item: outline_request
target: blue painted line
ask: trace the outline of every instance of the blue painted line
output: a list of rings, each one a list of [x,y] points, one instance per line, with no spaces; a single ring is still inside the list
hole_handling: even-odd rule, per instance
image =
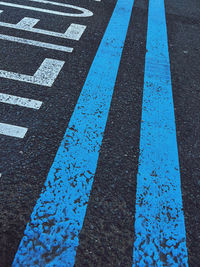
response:
[[[187,252],[184,219],[182,203],[180,173],[179,166],[175,121],[172,91],[170,68],[165,11],[164,0],[149,0],[148,30],[147,35],[147,49],[145,67],[141,129],[139,166],[137,180],[136,209],[135,222],[135,238],[133,256],[133,266],[188,266],[187,261]]]
[[[73,266],[75,261],[76,250],[79,243],[79,234],[82,228],[91,189],[96,169],[101,145],[106,124],[116,79],[122,52],[132,10],[134,0],[118,0],[112,16],[88,75],[77,104],[74,111],[65,134],[47,178],[44,188],[38,200],[31,216],[31,220],[26,229],[13,263],[13,266]]]

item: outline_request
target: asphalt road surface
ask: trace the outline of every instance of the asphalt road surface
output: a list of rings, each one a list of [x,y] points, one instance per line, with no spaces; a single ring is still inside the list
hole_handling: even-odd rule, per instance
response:
[[[196,0],[148,0],[47,0],[2,0],[0,4],[0,44],[1,48],[0,67],[0,242],[0,266],[107,266],[187,266],[196,267],[200,266],[200,115],[200,58],[200,2]]]

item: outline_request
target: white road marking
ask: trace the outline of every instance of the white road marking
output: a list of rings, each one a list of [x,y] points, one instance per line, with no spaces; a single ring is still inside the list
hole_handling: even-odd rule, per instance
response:
[[[17,96],[6,94],[0,93],[0,102],[8,104],[21,106],[23,107],[35,109],[39,109],[41,107],[42,103],[41,101],[34,100],[32,99],[24,98]]]
[[[84,8],[79,7],[72,5],[59,3],[55,2],[45,1],[41,1],[37,0],[39,1],[33,1],[36,2],[40,2],[42,3],[56,5],[72,9],[75,9],[82,12],[83,13],[68,13],[51,10],[39,8],[28,6],[22,5],[6,2],[0,1],[0,5],[7,6],[11,7],[24,9],[29,10],[46,13],[56,15],[62,16],[79,17],[88,17],[93,16],[93,13],[90,11]],[[30,0],[32,1],[34,0]]]
[[[58,75],[62,68],[65,62],[63,61],[52,59],[46,58],[38,69],[33,76],[22,74],[11,72],[9,72],[4,70],[0,70],[0,77],[10,79],[19,81],[24,82],[46,86],[51,87],[53,84]]]
[[[28,129],[27,128],[13,125],[10,124],[0,123],[0,134],[2,135],[6,135],[11,137],[24,138],[25,135]]]
[[[57,50],[59,51],[71,53],[73,50],[73,48],[69,47],[62,46],[49,43],[42,42],[33,40],[26,39],[13,36],[11,36],[0,34],[0,39],[3,40],[14,42],[20,43],[33,46],[40,47],[48,49]]]
[[[11,28],[35,33],[47,35],[56,37],[69,39],[78,41],[81,37],[86,28],[86,26],[84,25],[76,24],[72,23],[68,28],[65,33],[62,33],[45,30],[40,29],[36,28],[32,28],[41,20],[37,19],[28,17],[24,17],[21,21],[16,24],[12,24],[4,22],[0,22],[0,26],[3,27]],[[0,11],[1,14],[4,11]]]
[[[28,17],[23,18],[20,22],[19,22],[15,25],[16,24],[12,24],[1,22],[0,23],[1,26],[10,27],[18,29],[31,29],[41,20],[37,19]]]
[[[67,38],[70,39],[79,41],[78,40],[80,39],[86,28],[86,26],[85,25],[77,24],[72,23],[68,28],[66,32],[63,34],[63,38]]]

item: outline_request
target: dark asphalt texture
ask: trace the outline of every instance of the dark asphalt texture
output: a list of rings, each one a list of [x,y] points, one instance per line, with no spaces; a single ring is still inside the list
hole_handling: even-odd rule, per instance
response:
[[[171,1],[166,1],[166,5],[169,49],[171,65],[172,81],[177,132],[182,188],[182,192],[186,229],[187,244],[189,260],[189,266],[194,267],[200,266],[200,167],[199,163],[200,157],[200,114],[199,110],[200,104],[200,56],[200,2],[196,0],[186,1],[188,0],[179,0],[175,2]]]
[[[36,27],[53,31],[64,32],[70,23],[78,23],[88,26],[79,42],[0,27],[0,33],[35,40],[74,47],[73,53],[67,53],[4,41],[0,40],[1,48],[0,69],[32,75],[46,57],[65,61],[65,65],[51,88],[1,78],[0,92],[39,100],[44,102],[39,111],[0,103],[0,122],[13,124],[29,128],[24,140],[0,135],[0,174],[0,234],[0,267],[6,267],[11,265],[34,206],[39,196],[46,178],[75,106],[90,67],[115,6],[116,0],[102,0],[98,2],[91,0],[66,0],[62,2],[86,8],[94,12],[94,16],[87,18],[76,18],[56,16],[32,11],[0,6],[3,11],[0,20],[11,23],[17,23],[24,17],[31,17],[41,19]],[[148,1],[142,0],[135,0],[133,11],[124,48],[104,137],[90,199],[88,206],[83,228],[80,234],[80,245],[77,251],[76,262],[75,266],[132,266],[134,234],[134,224],[135,202],[139,149],[141,115],[147,28],[148,8]],[[194,267],[200,266],[200,117],[200,56],[200,0],[165,0],[171,70],[180,163],[183,202],[185,218],[189,266]],[[45,5],[19,0],[15,0],[11,2],[46,8]],[[55,7],[60,12],[63,8]]]

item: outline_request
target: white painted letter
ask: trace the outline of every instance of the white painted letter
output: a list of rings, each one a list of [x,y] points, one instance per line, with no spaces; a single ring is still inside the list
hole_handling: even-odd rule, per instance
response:
[[[51,87],[53,84],[58,75],[62,68],[65,62],[63,61],[52,59],[46,58],[38,69],[33,76],[22,74],[11,72],[6,71],[4,70],[0,70],[0,77],[29,83],[45,86]]]

